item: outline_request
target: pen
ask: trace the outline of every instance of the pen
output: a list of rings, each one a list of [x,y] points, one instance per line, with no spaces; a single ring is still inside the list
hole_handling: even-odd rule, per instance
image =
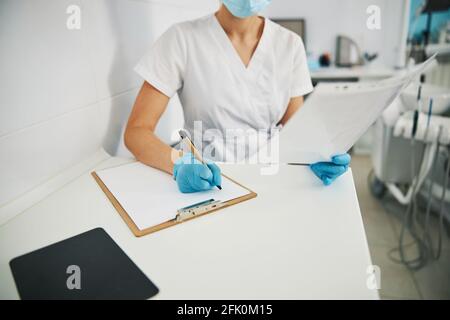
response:
[[[201,155],[187,135],[183,130],[179,130],[179,134],[181,138],[187,142],[191,152],[194,154],[195,158],[201,162],[201,163],[206,165]],[[216,187],[220,190],[222,190],[222,187],[219,185]]]

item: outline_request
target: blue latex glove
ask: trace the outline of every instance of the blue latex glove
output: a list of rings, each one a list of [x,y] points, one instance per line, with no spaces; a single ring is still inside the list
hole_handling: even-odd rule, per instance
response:
[[[183,193],[190,193],[208,190],[216,186],[221,186],[221,172],[219,167],[215,164],[211,162],[204,164],[197,160],[192,153],[187,153],[175,162],[173,170],[173,176],[177,183],[179,190]]]
[[[347,171],[351,160],[351,156],[347,153],[345,154],[333,156],[331,162],[318,162],[311,165],[310,166],[311,169],[318,178],[321,179],[324,185],[330,185],[334,180]]]

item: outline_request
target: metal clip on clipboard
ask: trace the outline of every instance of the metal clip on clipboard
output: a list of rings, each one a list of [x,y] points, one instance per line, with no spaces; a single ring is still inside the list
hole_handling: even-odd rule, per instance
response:
[[[223,206],[224,204],[219,200],[210,199],[205,201],[204,201],[185,207],[181,208],[177,210],[177,214],[175,220],[178,222],[180,222],[193,217],[196,216],[200,215],[209,211],[217,209]]]

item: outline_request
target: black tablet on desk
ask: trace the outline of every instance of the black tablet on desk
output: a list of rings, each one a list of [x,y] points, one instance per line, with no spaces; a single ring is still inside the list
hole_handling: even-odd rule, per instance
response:
[[[147,299],[158,293],[158,289],[102,228],[97,228],[13,259],[9,262],[19,294],[22,299]]]

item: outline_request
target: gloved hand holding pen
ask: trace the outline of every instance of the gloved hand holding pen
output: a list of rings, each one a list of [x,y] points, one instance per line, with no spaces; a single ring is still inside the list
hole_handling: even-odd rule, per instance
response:
[[[219,187],[221,184],[221,170],[215,163],[206,161],[208,162],[203,163],[196,159],[192,153],[186,153],[175,162],[173,169],[173,176],[177,183],[179,190],[183,193],[190,193],[209,190],[214,187]]]

